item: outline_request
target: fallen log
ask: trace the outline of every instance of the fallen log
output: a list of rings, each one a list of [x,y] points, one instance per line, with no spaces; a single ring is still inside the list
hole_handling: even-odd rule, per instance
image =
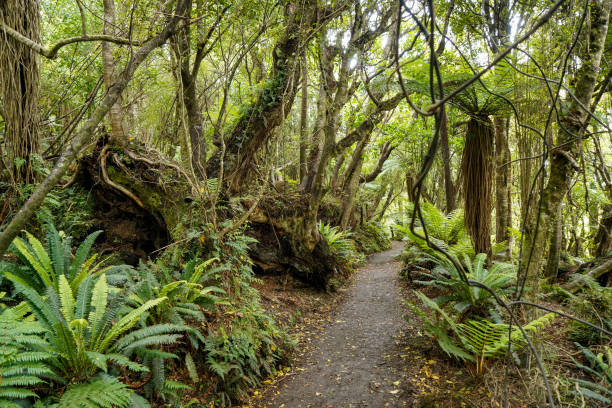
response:
[[[608,273],[612,273],[612,256],[599,265],[583,275],[576,275],[576,278],[569,282],[564,286],[564,289],[570,292],[574,293],[581,289],[584,284],[589,280],[597,279],[603,276]]]

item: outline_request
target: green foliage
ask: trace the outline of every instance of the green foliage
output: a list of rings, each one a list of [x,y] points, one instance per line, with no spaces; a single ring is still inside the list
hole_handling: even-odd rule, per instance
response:
[[[213,280],[224,281],[228,288],[232,288],[222,299],[224,303],[219,307],[223,309],[225,323],[209,333],[205,340],[205,353],[200,354],[209,370],[218,377],[218,382],[214,385],[218,395],[218,403],[224,406],[245,398],[250,388],[258,384],[262,379],[275,372],[276,366],[285,358],[287,349],[293,345],[285,333],[277,327],[273,319],[269,317],[260,305],[258,292],[250,285],[255,281],[248,256],[248,245],[253,239],[237,232],[227,237],[224,247],[218,246],[215,256],[225,261],[206,273]]]
[[[197,264],[195,260],[188,262],[180,272],[173,274],[167,268],[141,264],[138,269],[132,272],[128,279],[127,289],[129,293],[129,304],[135,308],[141,307],[149,302],[159,299],[165,299],[145,312],[140,319],[142,328],[153,325],[168,324],[181,327],[187,336],[193,349],[198,349],[205,340],[198,328],[204,324],[206,320],[203,310],[214,311],[219,305],[228,303],[216,295],[224,295],[225,291],[215,286],[203,286],[201,282],[205,282],[210,277],[210,272],[204,273],[207,267],[219,259],[213,258],[207,261]],[[144,359],[144,363],[148,366],[152,373],[152,377],[145,389],[149,395],[154,392],[161,393],[165,398],[167,390],[169,398],[175,390],[167,389],[166,384],[165,355],[150,355]],[[185,361],[187,368],[191,367],[190,373],[194,372],[193,360],[190,354],[185,352]],[[192,375],[192,382],[197,382]]]
[[[439,304],[445,304],[453,301],[453,306],[456,311],[463,314],[475,313],[482,314],[496,305],[491,293],[481,287],[469,285],[461,279],[459,273],[453,263],[444,258],[433,258],[436,265],[430,274],[426,273],[421,274],[432,279],[427,281],[414,281],[424,285],[432,285],[446,289],[445,294],[434,300]],[[464,255],[463,263],[466,268],[466,275],[469,280],[481,283],[489,287],[499,296],[503,296],[516,280],[516,275],[514,266],[510,264],[499,262],[494,263],[490,268],[485,268],[486,254],[476,254],[474,261]]]
[[[121,273],[123,268],[119,266],[111,267],[103,267],[103,261],[97,261],[98,254],[90,255],[91,248],[101,231],[97,231],[87,236],[77,249],[73,256],[71,252],[71,237],[63,238],[53,225],[47,225],[46,249],[39,240],[27,231],[25,233],[27,240],[17,237],[11,245],[11,250],[22,262],[23,266],[10,265],[6,264],[12,277],[12,280],[32,289],[40,294],[44,294],[48,287],[58,292],[60,276],[64,276],[68,282],[72,291],[76,291],[87,276],[105,273],[110,277],[114,278]]]
[[[457,257],[463,257],[463,255],[474,256],[474,252],[470,237],[465,227],[463,210],[459,209],[453,211],[447,215],[437,209],[434,205],[424,202],[421,206],[421,210],[426,231],[430,240],[437,245]],[[436,257],[440,257],[440,253],[430,248],[425,240],[410,231],[410,224],[404,225],[395,225],[396,230],[415,244],[425,253]],[[424,230],[420,220],[417,219],[415,230],[419,235],[424,236]],[[412,204],[407,212],[412,213]]]
[[[94,226],[94,221],[92,205],[93,200],[89,197],[89,192],[76,186],[64,189],[60,188],[53,190],[46,196],[42,205],[36,214],[38,220],[40,224],[52,224],[59,230],[78,239],[83,239]]]
[[[69,386],[62,396],[57,407],[68,408],[81,408],[85,407],[92,408],[125,408],[129,407],[134,393],[126,385],[111,377],[97,378],[84,383],[80,383]]]
[[[174,325],[156,325],[129,332],[136,325],[143,314],[166,299],[162,298],[149,301],[135,309],[127,309],[127,299],[124,292],[114,290],[108,285],[105,274],[95,277],[90,275],[82,281],[75,294],[64,275],[60,275],[57,292],[53,287],[48,286],[45,298],[30,287],[25,286],[10,273],[6,276],[13,281],[45,332],[45,336],[49,344],[47,348],[54,356],[47,361],[55,375],[55,381],[62,383],[82,382],[102,371],[106,373],[116,366],[124,367],[134,372],[148,372],[146,367],[130,359],[135,354],[146,355],[149,349],[176,342],[180,337],[182,327]]]
[[[557,293],[565,298],[564,301],[576,316],[584,319],[597,326],[602,326],[612,331],[612,309],[610,306],[612,303],[612,287],[607,287],[601,286],[596,280],[580,275],[585,282],[581,292],[577,294],[573,294],[556,287]],[[598,344],[602,344],[605,340],[604,335],[598,330],[585,325],[579,322],[571,321],[570,326],[569,339],[587,346]]]
[[[358,250],[366,255],[378,252],[391,248],[391,243],[388,234],[379,224],[372,222],[366,222],[356,227],[355,231],[353,235]]]
[[[573,391],[574,394],[579,393],[585,398],[595,400],[607,404],[612,404],[612,348],[609,346],[605,346],[602,351],[597,354],[577,343],[575,344],[581,351],[588,365],[583,365],[570,356],[576,367],[582,370],[587,374],[591,375],[594,381],[572,378],[576,385],[576,391]]]
[[[362,261],[355,247],[355,243],[351,238],[352,233],[343,231],[337,226],[333,226],[319,222],[318,225],[319,231],[330,247],[332,252],[338,260],[346,266],[350,267]]]
[[[421,320],[421,324],[425,333],[436,340],[440,347],[449,355],[458,359],[476,363],[476,373],[482,373],[485,366],[485,359],[495,359],[506,355],[511,338],[512,351],[516,351],[526,346],[527,342],[519,328],[514,325],[510,328],[509,324],[495,323],[484,319],[474,320],[468,320],[464,323],[458,322],[435,302],[419,291],[414,292],[423,305],[432,311],[436,317],[435,321],[428,314],[415,304],[408,303],[409,307],[416,313]],[[523,325],[523,330],[528,334],[536,334],[549,325],[554,317],[552,312]]]
[[[40,335],[45,331],[36,321],[24,320],[22,316],[10,309],[6,309],[0,313],[0,407],[15,408],[22,407],[15,401],[39,397],[30,389],[43,383],[41,377],[47,377],[53,373],[45,363],[52,355],[44,350],[47,345]]]
[[[197,265],[195,261],[188,262],[179,274],[174,275],[165,268],[152,265],[141,264],[137,270],[131,272],[128,278],[127,289],[129,293],[129,300],[133,307],[139,307],[151,300],[165,298],[166,300],[145,313],[145,323],[150,324],[169,323],[183,325],[193,322],[197,323],[205,321],[203,310],[214,311],[218,304],[223,303],[218,295],[225,295],[225,290],[215,286],[203,286],[202,282],[204,282],[210,277],[210,273],[204,274],[206,267],[218,259],[214,258]]]

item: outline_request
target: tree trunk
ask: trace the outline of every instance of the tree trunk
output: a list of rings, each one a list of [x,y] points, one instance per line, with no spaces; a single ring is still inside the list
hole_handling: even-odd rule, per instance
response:
[[[227,177],[227,183],[231,191],[239,191],[245,182],[250,171],[255,155],[271,135],[273,130],[282,123],[291,110],[297,89],[297,79],[300,49],[314,32],[325,22],[325,18],[321,18],[316,0],[307,0],[299,3],[290,2],[285,6],[287,24],[284,32],[276,44],[273,51],[272,71],[266,84],[257,97],[254,103],[249,107],[245,111],[234,126],[226,142],[225,157],[221,157],[222,150],[218,150],[206,163],[206,170],[210,177],[218,176],[222,161]]]
[[[576,100],[572,99],[567,110],[560,119],[565,129],[560,129],[557,138],[558,147],[552,148],[550,162],[550,176],[541,200],[541,208],[536,219],[528,226],[525,238],[525,248],[521,262],[521,269],[526,270],[527,278],[536,279],[539,275],[544,252],[551,230],[551,222],[568,190],[568,182],[577,168],[575,157],[579,157],[582,149],[581,141],[575,139],[576,135],[581,136],[588,119],[588,114],[581,106],[589,106],[600,69],[600,64],[608,29],[608,25],[612,0],[598,0],[591,3],[590,16],[591,28],[589,42],[590,46],[581,57],[582,65],[576,74],[576,85],[573,92]],[[538,228],[534,227],[537,221]],[[533,251],[528,250],[533,247]]]
[[[341,197],[343,205],[341,219],[340,223],[341,229],[346,230],[349,224],[353,210],[353,206],[357,192],[358,191],[362,165],[364,160],[363,152],[369,141],[369,137],[358,143],[353,154],[353,157],[347,169],[347,173],[344,179],[345,181]]]
[[[109,113],[110,123],[110,134],[112,143],[122,146],[126,144],[125,138],[125,134],[121,109],[122,109],[122,95],[119,95],[117,102],[111,106]],[[104,83],[107,91],[114,82],[114,67],[118,64],[113,55],[113,45],[108,42],[104,41],[101,43],[102,51],[102,59]],[[116,13],[114,0],[103,0],[104,12],[104,34],[115,36],[118,35],[115,20]]]
[[[445,108],[442,116],[442,120],[440,126],[440,145],[441,149],[445,190],[446,212],[449,213],[455,209],[455,188],[452,179],[450,156],[448,126],[448,119]],[[408,195],[412,195],[410,191]]]
[[[36,175],[33,166],[33,156],[38,154],[40,145],[38,125],[39,119],[39,70],[37,53],[29,47],[17,41],[0,30],[0,94],[3,106],[3,115],[6,127],[4,136],[6,152],[8,157],[7,162],[14,182],[23,183],[31,183],[35,181]],[[0,2],[0,19],[10,27],[37,43],[40,43],[40,13],[38,0],[5,0]]]
[[[492,253],[491,246],[491,203],[493,159],[493,126],[490,119],[486,116],[479,116],[470,118],[467,128],[466,138],[462,162],[463,187],[465,202],[465,218],[466,226],[471,236],[476,253],[485,253],[490,257]]]
[[[597,247],[595,257],[603,257],[608,255],[612,250],[612,206],[608,205],[603,207],[603,212],[598,231],[595,240]]]
[[[558,272],[560,259],[562,240],[563,237],[562,232],[562,208],[560,205],[557,213],[552,221],[554,225],[550,239],[549,250],[544,276],[552,280],[556,279]]]
[[[508,229],[511,225],[511,201],[510,197],[511,187],[511,175],[510,152],[508,142],[509,118],[505,117],[495,117],[494,121],[495,135],[495,160],[496,164],[495,175],[496,203],[496,242],[499,243],[509,240],[509,233]]]
[[[196,91],[197,69],[192,71],[191,66],[191,32],[190,25],[186,25],[177,35],[177,49],[179,54],[177,58],[179,65],[182,95],[182,101],[186,116],[187,122],[187,130],[189,142],[191,149],[191,166],[196,176],[203,181],[206,177],[206,173],[204,165],[206,158],[206,142],[203,130],[203,124],[201,111]],[[191,18],[191,9],[189,9],[187,18]]]
[[[299,157],[299,177],[300,183],[304,178],[307,171],[307,164],[306,159],[308,143],[308,71],[306,55],[304,51],[301,66],[301,98],[300,121]]]
[[[387,195],[387,197],[383,206],[377,217],[377,219],[379,222],[383,219],[384,215],[389,207],[392,204],[393,200],[393,196],[394,188],[395,187],[391,186]]]

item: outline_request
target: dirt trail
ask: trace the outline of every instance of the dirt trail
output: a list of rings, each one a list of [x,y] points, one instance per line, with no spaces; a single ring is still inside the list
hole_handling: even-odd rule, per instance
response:
[[[399,358],[401,351],[400,338],[408,326],[402,317],[403,311],[398,274],[401,262],[393,260],[403,249],[402,243],[394,242],[392,249],[372,256],[365,266],[356,271],[345,298],[330,323],[313,342],[313,346],[295,366],[293,372],[276,385],[267,389],[262,399],[257,403],[261,407],[305,408],[310,407],[401,407],[410,406],[411,394],[406,378],[406,362]]]

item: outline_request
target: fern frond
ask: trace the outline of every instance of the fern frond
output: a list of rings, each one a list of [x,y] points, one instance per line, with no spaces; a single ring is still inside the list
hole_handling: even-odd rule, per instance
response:
[[[103,380],[95,380],[88,383],[78,384],[70,386],[62,396],[59,402],[59,406],[63,408],[82,408],[86,407],[97,408],[129,408],[132,391],[124,384],[116,380],[105,379]]]

